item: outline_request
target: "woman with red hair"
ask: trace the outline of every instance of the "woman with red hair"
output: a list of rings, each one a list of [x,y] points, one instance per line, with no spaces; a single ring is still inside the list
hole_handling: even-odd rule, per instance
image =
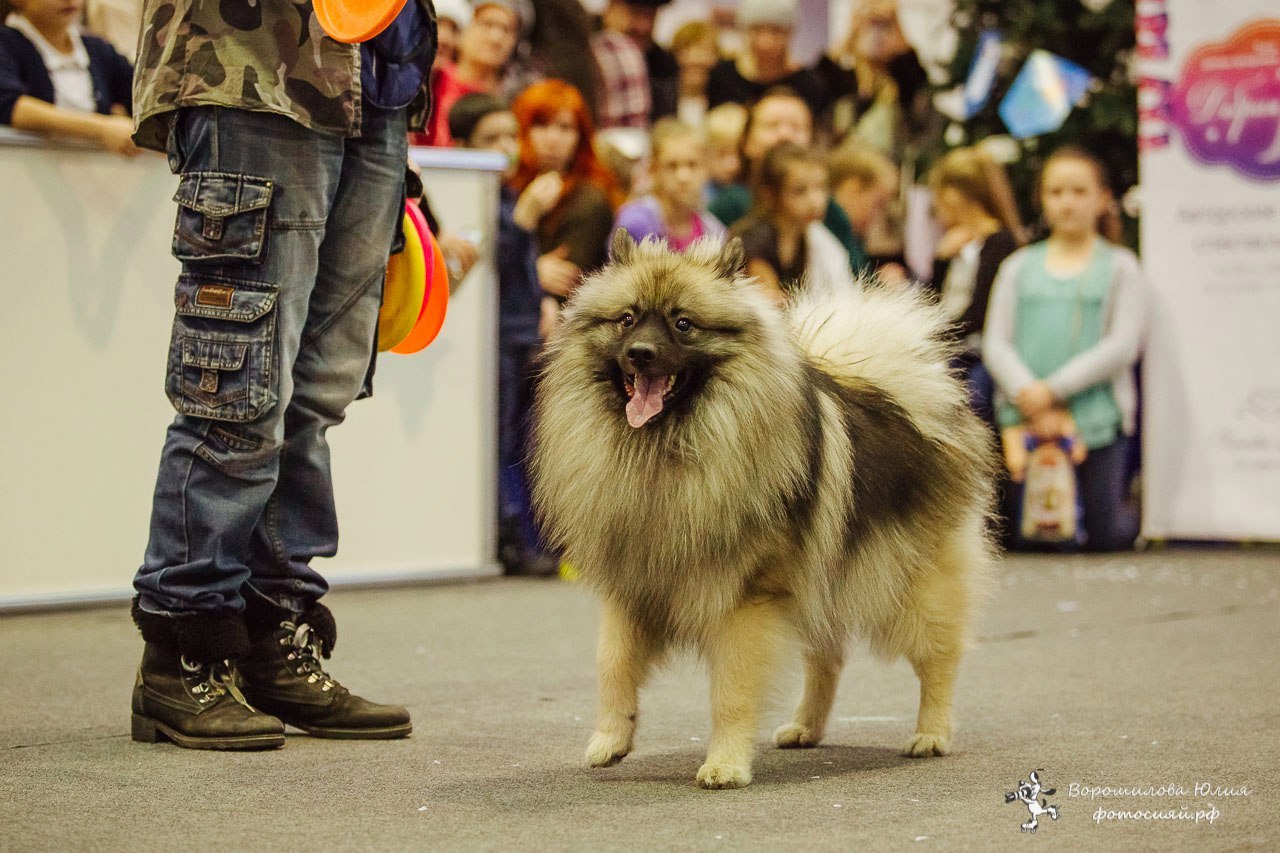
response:
[[[547,203],[538,219],[536,231],[539,249],[538,274],[543,290],[555,300],[562,300],[572,293],[585,273],[603,265],[607,258],[607,242],[616,209],[624,199],[617,180],[597,158],[592,147],[593,125],[587,105],[578,89],[560,79],[547,79],[532,85],[517,97],[511,108],[519,125],[519,162],[511,184],[518,193],[537,182]],[[556,315],[556,301],[544,303],[544,330],[548,330]]]

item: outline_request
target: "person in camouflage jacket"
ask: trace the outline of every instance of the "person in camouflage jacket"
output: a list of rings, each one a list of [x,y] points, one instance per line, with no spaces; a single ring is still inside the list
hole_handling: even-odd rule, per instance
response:
[[[320,600],[329,586],[309,562],[336,553],[338,532],[326,430],[343,420],[346,406],[369,390],[385,264],[403,214],[407,129],[421,126],[429,109],[426,78],[435,50],[435,14],[430,0],[410,0],[387,30],[361,46],[336,43],[318,25],[310,0],[147,0],[134,83],[136,144],[165,151],[178,180],[172,252],[180,261],[165,392],[177,411],[163,445],[144,561],[136,573],[133,613],[145,643],[132,700],[133,739],[207,749],[258,749],[282,746],[284,723],[317,737],[400,738],[412,730],[406,708],[374,703],[348,692],[321,665],[336,644],[336,622]]]

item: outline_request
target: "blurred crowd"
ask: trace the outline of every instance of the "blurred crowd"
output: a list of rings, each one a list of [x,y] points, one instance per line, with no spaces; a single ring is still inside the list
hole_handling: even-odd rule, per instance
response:
[[[920,163],[924,140],[938,139],[945,120],[933,109],[926,65],[904,32],[895,0],[854,0],[849,24],[815,60],[793,55],[797,0],[739,0],[682,21],[663,45],[655,37],[659,15],[671,0],[606,0],[591,13],[580,0],[436,0],[438,51],[431,73],[432,115],[412,143],[496,150],[508,156],[495,242],[500,293],[500,551],[513,573],[549,574],[558,564],[541,544],[529,508],[522,463],[536,352],[581,278],[606,262],[612,231],[662,238],[677,252],[699,238],[743,240],[749,273],[772,289],[781,304],[796,287],[845,288],[857,273],[888,287],[919,287],[940,301],[962,350],[954,366],[969,387],[972,404],[1004,445],[1006,465],[1003,493],[1005,541],[1016,545],[1027,449],[1039,442],[1062,442],[1076,463],[1080,533],[1068,545],[1110,550],[1131,547],[1138,532],[1130,495],[1137,402],[1133,376],[1140,349],[1144,307],[1140,271],[1132,253],[1116,244],[1115,203],[1103,164],[1088,151],[1066,150],[1047,159],[1035,200],[1015,198],[998,159],[982,144],[952,150],[925,169]],[[138,154],[131,140],[130,64],[139,31],[142,1],[0,0],[10,5],[0,37],[0,123],[31,131],[78,136],[124,155]],[[477,242],[451,230],[447,204],[427,187],[421,201],[457,281],[481,258]],[[1040,210],[1041,222],[1024,225],[1019,209]]]

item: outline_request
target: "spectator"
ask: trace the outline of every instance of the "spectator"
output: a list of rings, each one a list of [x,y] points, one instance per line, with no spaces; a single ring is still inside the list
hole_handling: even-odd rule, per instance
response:
[[[713,108],[707,112],[705,119],[707,138],[709,166],[709,178],[705,194],[708,205],[712,204],[722,190],[741,180],[743,167],[741,150],[748,109],[736,103],[726,103]]]
[[[140,152],[132,140],[132,69],[129,61],[103,39],[81,33],[76,23],[82,11],[82,0],[16,0],[0,31],[0,123],[31,132],[67,135],[89,140],[108,150],[131,157]]]
[[[1047,159],[1040,180],[1040,199],[1049,232],[1047,239],[1018,250],[1001,265],[992,292],[983,341],[983,359],[998,385],[997,416],[1001,429],[1024,424],[1032,434],[1048,440],[1065,434],[1074,424],[1088,456],[1076,469],[1087,549],[1101,551],[1130,549],[1138,532],[1137,512],[1128,499],[1128,443],[1135,430],[1137,402],[1133,373],[1141,345],[1145,308],[1145,288],[1139,263],[1132,252],[1110,241],[1118,238],[1119,220],[1101,161],[1091,153],[1071,148],[1058,150]],[[1016,518],[1022,491],[1016,485],[1009,490],[1008,518]]]
[[[898,170],[888,158],[873,149],[855,145],[845,145],[833,154],[830,161],[831,186],[833,199],[849,219],[854,238],[854,249],[850,251],[851,263],[854,269],[863,269],[872,263],[867,248],[867,237],[883,215],[886,207],[898,190]],[[897,284],[906,279],[905,269],[899,264],[891,262],[879,266],[876,271],[884,282]]]
[[[708,108],[707,87],[711,71],[719,60],[719,34],[714,25],[703,21],[691,21],[680,27],[672,37],[672,49],[679,71],[678,95],[675,113],[682,121],[697,126],[703,122]]]
[[[812,146],[812,116],[805,101],[788,89],[780,87],[767,92],[749,110],[743,134],[741,154],[748,179],[754,181],[761,161],[768,150],[781,141],[793,142],[804,148]],[[709,211],[730,228],[752,208],[752,189],[741,182],[724,187],[709,206]],[[866,259],[861,245],[857,240],[847,216],[835,201],[829,199],[823,223],[845,248],[851,268],[858,270]]]
[[[459,45],[462,31],[470,24],[473,14],[469,0],[435,0],[434,4],[437,18],[437,51],[432,71],[436,71],[444,65],[454,65],[458,62]]]
[[[527,477],[523,462],[528,452],[527,418],[532,409],[534,359],[540,347],[539,327],[543,294],[537,277],[537,226],[561,193],[563,181],[558,172],[547,172],[532,181],[520,194],[505,184],[501,187],[495,259],[499,293],[499,394],[498,398],[499,514],[498,553],[507,573],[544,576],[556,573],[558,562],[544,551],[531,507]],[[500,152],[510,159],[507,179],[514,175],[519,153],[519,126],[507,103],[493,95],[469,94],[455,102],[449,116],[451,135],[459,146]]]
[[[424,143],[448,147],[451,143],[447,119],[450,108],[463,95],[471,93],[499,93],[505,73],[512,59],[522,28],[531,25],[532,8],[526,0],[480,0],[474,7],[472,19],[462,31],[458,46],[458,62],[452,65],[444,64],[435,70],[433,78],[433,114]]]
[[[599,162],[592,147],[593,125],[584,100],[578,90],[563,81],[551,79],[529,86],[511,106],[520,127],[519,167],[510,182],[515,191],[522,192],[538,178],[549,173],[561,176],[562,188],[556,200],[538,221],[536,230],[539,248],[538,279],[547,296],[543,301],[543,332],[547,332],[558,316],[558,301],[567,298],[578,285],[583,274],[603,265],[607,258],[607,242],[616,209],[624,199],[613,175]]]
[[[629,23],[632,5],[620,0],[612,0],[606,8],[602,22],[604,27],[591,38],[591,48],[600,72],[601,82],[595,112],[597,125],[600,129],[623,128],[649,128],[652,103],[649,75],[643,51],[627,32],[616,27]]]
[[[595,22],[580,0],[532,0],[536,12],[527,43],[517,47],[517,61],[513,62],[504,87],[503,95],[510,100],[534,83],[547,78],[562,79],[578,89],[595,116],[601,73],[591,49],[591,38],[596,29]]]
[[[508,158],[509,164],[503,178],[513,177],[519,154],[519,127],[509,105],[499,96],[474,93],[463,97],[451,108],[448,118],[451,134],[457,147],[498,152]],[[506,197],[504,185],[502,196]]]
[[[931,287],[938,295],[943,309],[965,347],[956,365],[967,383],[974,411],[994,425],[993,399],[995,386],[981,359],[982,337],[992,286],[1001,263],[1022,244],[1022,226],[1010,184],[1001,166],[978,148],[957,148],[940,159],[928,176],[936,218],[946,230],[937,247]]]
[[[651,135],[652,194],[623,205],[618,212],[614,227],[625,229],[637,242],[649,236],[661,237],[674,250],[683,251],[694,241],[704,236],[723,238],[725,230],[721,223],[702,209],[703,190],[707,177],[707,154],[704,134],[697,129],[672,118],[663,118],[655,125]]]
[[[828,105],[829,93],[826,83],[813,69],[804,67],[791,59],[789,47],[793,30],[796,0],[742,0],[736,16],[737,26],[745,31],[745,50],[735,59],[722,60],[711,70],[707,86],[708,105],[712,107],[728,102],[751,105],[774,87],[787,87],[808,106],[810,126],[814,117],[823,115]]]
[[[836,98],[832,120],[836,138],[868,145],[896,159],[901,159],[905,142],[918,135],[934,113],[927,97],[927,75],[900,28],[896,0],[867,0],[853,15],[848,36],[834,53],[820,60],[816,69]]]
[[[655,42],[653,36],[655,20],[658,9],[668,4],[671,0],[607,0],[602,15],[602,27],[627,35],[640,50],[644,56],[649,84],[651,105],[650,121],[676,114],[680,70],[672,51],[668,51]]]
[[[750,213],[733,227],[730,233],[742,239],[749,273],[776,291],[779,301],[803,285],[830,293],[849,285],[851,274],[846,253],[841,245],[821,223],[828,201],[828,176],[826,163],[820,155],[793,142],[785,141],[777,144],[765,154],[757,174],[755,205]]]

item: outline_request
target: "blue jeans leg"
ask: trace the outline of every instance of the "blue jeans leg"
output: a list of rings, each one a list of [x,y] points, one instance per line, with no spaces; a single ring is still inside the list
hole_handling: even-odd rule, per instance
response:
[[[1093,551],[1121,551],[1131,549],[1139,532],[1139,516],[1128,495],[1129,447],[1131,439],[1121,436],[1108,445],[1089,451],[1088,456],[1076,469],[1083,512],[1083,525],[1086,535],[1086,549]]]
[[[499,348],[499,517],[503,531],[519,537],[518,546],[526,550],[538,548],[539,538],[533,515],[527,477],[527,459],[529,424],[533,403],[532,363],[538,346],[501,340]]]
[[[309,566],[312,557],[332,557],[338,549],[338,527],[326,431],[344,420],[346,408],[360,393],[372,353],[390,243],[403,215],[403,187],[407,142],[403,112],[373,110],[366,105],[364,131],[360,138],[346,140],[338,186],[319,250],[318,270],[293,371],[293,393],[284,423],[285,441],[281,454],[277,485],[253,534],[249,588],[286,608],[300,611],[326,591],[327,583]]]
[[[169,428],[159,466],[147,551],[134,583],[144,610],[162,613],[221,613],[242,611],[246,582],[282,606],[299,609],[325,593],[328,584],[307,563],[311,556],[335,552],[337,534],[324,433],[360,390],[372,352],[381,274],[401,201],[404,155],[403,118],[393,112],[358,141],[315,133],[282,116],[210,107],[182,109],[176,121],[172,152],[181,172],[175,251],[183,261],[168,374],[168,393],[179,413]],[[363,170],[366,157],[378,166]],[[312,512],[318,520],[298,522]]]

